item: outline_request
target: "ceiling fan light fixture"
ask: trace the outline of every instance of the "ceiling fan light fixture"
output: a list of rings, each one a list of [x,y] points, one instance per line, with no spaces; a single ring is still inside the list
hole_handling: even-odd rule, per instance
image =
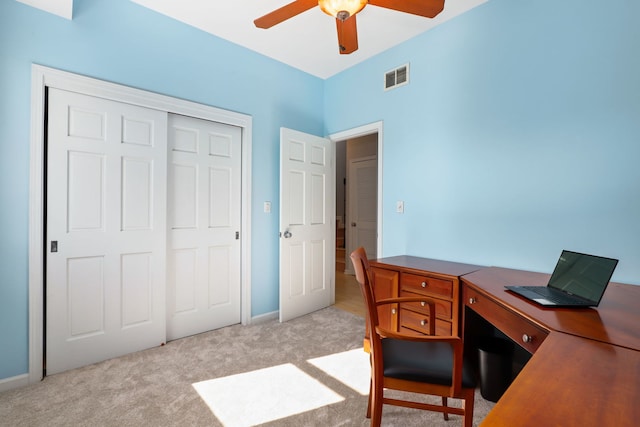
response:
[[[367,0],[319,0],[318,4],[322,11],[331,16],[343,21],[359,12],[365,7],[368,2]]]

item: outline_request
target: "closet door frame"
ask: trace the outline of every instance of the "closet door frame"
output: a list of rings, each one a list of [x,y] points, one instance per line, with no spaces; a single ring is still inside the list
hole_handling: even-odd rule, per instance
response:
[[[44,261],[45,241],[44,227],[45,165],[45,146],[46,128],[45,123],[47,86],[154,109],[236,126],[242,128],[242,163],[241,236],[241,316],[242,324],[249,324],[251,320],[251,177],[252,120],[251,116],[108,82],[39,65],[32,64],[31,91],[30,165],[29,228],[29,361],[28,384],[35,383],[43,378],[44,301],[44,284],[45,270]]]

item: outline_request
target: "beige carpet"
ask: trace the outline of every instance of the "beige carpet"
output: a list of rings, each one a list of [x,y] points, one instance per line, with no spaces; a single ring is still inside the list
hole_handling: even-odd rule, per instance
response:
[[[40,383],[0,394],[0,426],[212,426],[240,427],[254,425],[277,426],[366,426],[370,423],[364,416],[367,404],[368,364],[366,356],[361,350],[364,324],[362,317],[331,307],[285,323],[271,321],[249,326],[234,326],[174,341],[164,346],[132,354],[48,377]],[[383,411],[383,426],[461,426],[461,418],[453,415],[447,423],[440,414],[386,406]],[[477,392],[474,424],[478,425],[494,404],[484,400]]]

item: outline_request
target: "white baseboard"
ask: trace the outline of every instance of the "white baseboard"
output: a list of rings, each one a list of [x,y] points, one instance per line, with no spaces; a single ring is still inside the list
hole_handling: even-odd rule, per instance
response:
[[[276,319],[276,321],[279,317],[279,311],[272,311],[274,312],[267,313],[252,317],[251,319],[251,323],[254,324],[268,321]]]
[[[2,392],[18,388],[23,387],[29,384],[29,374],[22,374],[20,375],[4,379],[0,379],[0,392]]]

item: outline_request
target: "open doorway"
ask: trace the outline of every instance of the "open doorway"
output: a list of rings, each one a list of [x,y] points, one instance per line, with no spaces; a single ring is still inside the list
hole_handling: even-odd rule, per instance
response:
[[[380,246],[381,200],[382,195],[380,177],[382,129],[381,122],[331,136],[336,145],[336,242],[335,303],[337,307],[364,317],[365,313],[364,305],[348,254],[359,246],[364,246],[370,258],[377,258]]]
[[[359,246],[363,246],[367,252],[369,258],[376,258],[378,250],[378,202],[379,198],[378,179],[378,134],[377,132],[336,142],[336,270],[348,274],[353,274],[352,266],[348,261],[348,254]]]
[[[349,202],[359,191],[348,191],[351,176],[349,170],[349,164],[357,163],[358,159],[371,162],[374,157],[375,171],[374,188],[370,188],[369,195],[373,191],[375,202],[373,208],[369,202],[369,211],[375,212],[375,220],[374,231],[369,239],[367,255],[374,259],[382,254],[382,173],[383,135],[382,122],[376,122],[333,134],[328,137],[335,143],[336,155],[336,264],[335,279],[335,306],[359,315],[364,316],[364,305],[349,257],[349,252],[357,247],[350,229],[353,221],[350,216]]]

